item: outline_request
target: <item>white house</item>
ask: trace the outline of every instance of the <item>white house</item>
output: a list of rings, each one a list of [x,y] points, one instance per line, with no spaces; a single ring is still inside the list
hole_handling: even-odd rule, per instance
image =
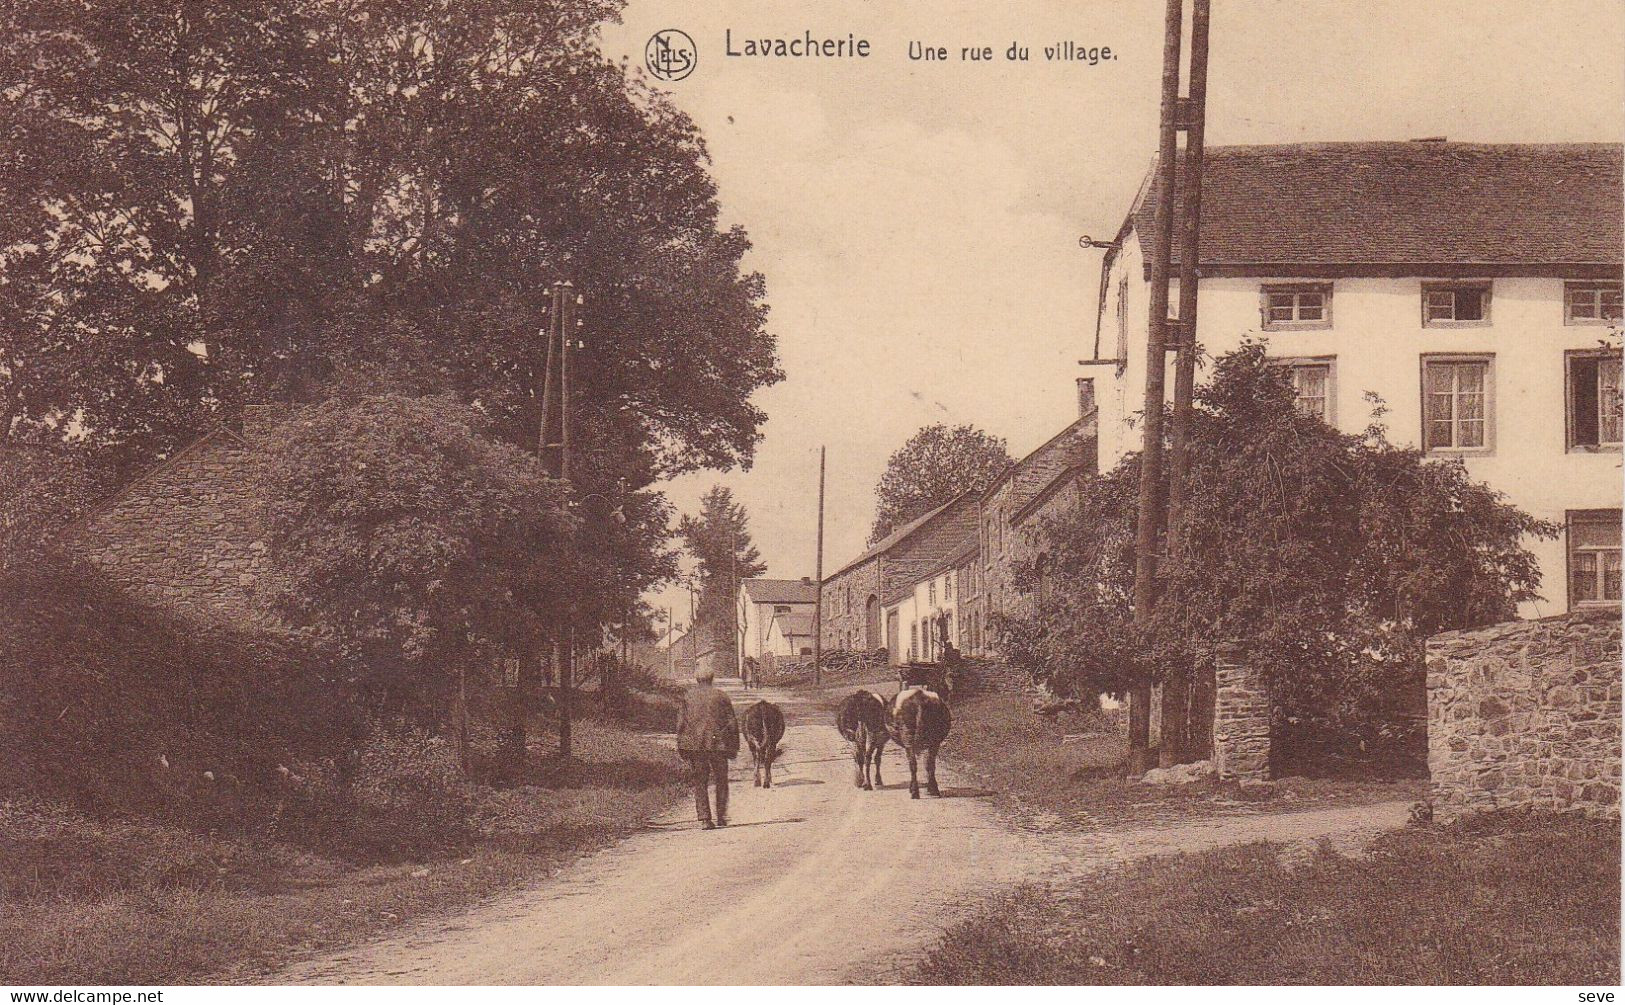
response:
[[[1203,183],[1198,340],[1208,355],[1234,350],[1247,337],[1267,339],[1268,353],[1292,368],[1301,406],[1346,431],[1360,431],[1373,420],[1369,391],[1381,397],[1388,437],[1441,457],[1461,457],[1472,475],[1502,491],[1522,509],[1565,526],[1559,540],[1529,542],[1543,569],[1545,601],[1525,606],[1524,616],[1542,616],[1620,600],[1621,398],[1622,155],[1617,144],[1499,145],[1417,141],[1208,148]],[[1156,196],[1149,181],[1104,258],[1093,360],[1102,471],[1140,444],[1145,372],[1151,224]]]
[[[976,542],[973,538],[968,544],[904,586],[890,598],[887,607],[888,622],[895,620],[899,630],[898,651],[889,655],[893,666],[908,662],[931,663],[943,658],[945,640],[961,650],[966,647],[960,607],[967,572],[973,569],[978,553]]]
[[[810,626],[817,599],[818,587],[810,578],[791,580],[757,578],[742,580],[737,598],[737,630],[742,658],[760,659],[763,653],[771,651],[780,656],[798,655],[798,650],[769,649],[769,629],[776,615],[805,614]]]
[[[769,625],[765,645],[763,651],[782,658],[811,655],[814,648],[813,614],[809,612],[799,613],[774,613]]]

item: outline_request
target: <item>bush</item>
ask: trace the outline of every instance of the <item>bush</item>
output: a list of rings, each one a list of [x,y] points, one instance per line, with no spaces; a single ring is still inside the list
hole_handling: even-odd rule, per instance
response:
[[[292,792],[289,781],[293,765],[341,758],[363,733],[360,713],[347,701],[342,668],[290,641],[216,629],[205,633],[167,613],[132,602],[90,570],[58,560],[8,573],[0,581],[0,734],[7,738],[5,758],[0,758],[0,797],[25,794],[57,799],[102,816],[124,813],[160,816],[185,826],[243,834],[273,829]]]
[[[397,725],[376,731],[361,750],[349,794],[353,802],[353,817],[348,836],[357,849],[382,858],[416,857],[466,848],[475,835],[470,819],[470,793],[452,745],[415,727]]]

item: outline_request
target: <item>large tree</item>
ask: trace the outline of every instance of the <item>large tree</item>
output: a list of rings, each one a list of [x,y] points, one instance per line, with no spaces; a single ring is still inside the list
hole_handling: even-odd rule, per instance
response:
[[[584,493],[640,488],[672,472],[749,463],[763,417],[749,396],[780,378],[759,276],[741,271],[746,235],[721,226],[704,144],[690,119],[595,47],[599,25],[619,18],[620,0],[313,0],[223,4],[199,0],[17,0],[0,7],[0,297],[0,433],[54,432],[121,464],[144,464],[253,400],[319,400],[338,382],[379,382],[413,392],[448,389],[488,414],[493,434],[522,444],[536,437],[545,286],[567,276],[586,297],[575,378],[577,481]]]
[[[735,606],[738,582],[758,576],[767,569],[751,539],[748,514],[726,486],[715,485],[703,496],[699,514],[682,516],[678,529],[688,551],[696,563],[700,584],[696,627],[710,634],[711,641],[725,651],[734,651]]]
[[[434,714],[446,705],[458,669],[467,666],[476,647],[534,652],[563,619],[579,575],[565,541],[574,529],[565,484],[549,477],[536,457],[486,436],[489,420],[448,396],[423,398],[383,395],[314,405],[283,424],[260,454],[264,521],[280,611],[294,626],[304,628],[364,670],[363,690],[384,706]]]
[[[1281,723],[1367,741],[1395,724],[1394,710],[1420,696],[1422,644],[1434,633],[1511,618],[1518,603],[1537,597],[1540,570],[1524,541],[1556,533],[1556,527],[1519,511],[1488,486],[1472,480],[1460,461],[1440,461],[1388,443],[1377,425],[1360,435],[1343,434],[1297,409],[1283,373],[1254,344],[1218,360],[1213,381],[1199,391],[1192,426],[1186,521],[1159,570],[1159,600],[1148,624],[1133,622],[1138,454],[1084,484],[1077,509],[1045,524],[1047,601],[1033,616],[1003,620],[1008,654],[1063,694],[1123,693],[1136,686],[1190,674],[1221,642],[1241,642],[1266,673]]]
[[[969,425],[948,426],[940,423],[921,428],[889,458],[887,467],[876,488],[876,512],[868,542],[875,543],[900,526],[944,504],[966,490],[983,490],[1013,462],[1006,441]]]

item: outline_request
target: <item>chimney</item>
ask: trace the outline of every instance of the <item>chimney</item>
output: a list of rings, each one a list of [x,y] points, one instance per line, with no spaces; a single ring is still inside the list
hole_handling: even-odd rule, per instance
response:
[[[811,577],[807,576],[802,576],[801,581],[805,584],[811,584]]]
[[[243,407],[241,416],[243,437],[251,441],[261,441],[269,438],[275,426],[291,416],[294,408],[290,405],[277,403],[249,404]]]
[[[1079,377],[1076,382],[1079,419],[1093,414],[1096,410],[1095,390],[1093,377]]]

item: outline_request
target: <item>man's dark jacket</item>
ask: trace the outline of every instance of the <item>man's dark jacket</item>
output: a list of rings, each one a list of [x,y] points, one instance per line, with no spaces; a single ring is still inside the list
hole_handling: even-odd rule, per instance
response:
[[[736,716],[732,704],[724,693],[709,684],[696,684],[685,693],[677,731],[677,749],[680,754],[725,754],[730,760],[737,755],[739,747],[739,734]]]

